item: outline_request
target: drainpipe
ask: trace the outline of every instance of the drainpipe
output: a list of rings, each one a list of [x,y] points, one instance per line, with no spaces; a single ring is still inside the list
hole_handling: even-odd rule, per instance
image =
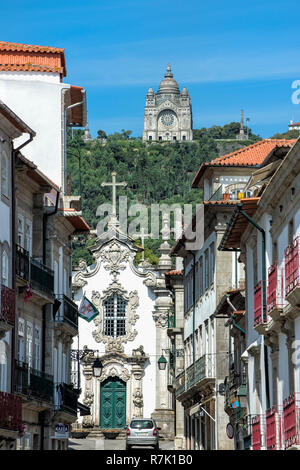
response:
[[[236,314],[234,314],[231,316],[233,323],[234,327],[241,331],[245,336],[246,334],[246,333],[244,329],[243,329],[235,322]],[[229,295],[227,294],[226,302],[227,300],[227,302],[233,310],[235,313],[236,309],[229,299]]]
[[[16,209],[15,179],[15,161],[17,153],[24,147],[30,143],[33,139],[36,134],[34,132],[29,134],[29,138],[25,142],[14,149],[13,144],[12,145],[11,172],[12,193],[11,210],[11,218],[12,236],[11,245],[12,249],[11,253],[12,267],[12,287],[15,293],[15,299],[16,297],[16,256],[15,252],[16,248]],[[15,313],[15,324],[13,328],[11,337],[12,341],[12,353],[11,376],[11,390],[13,394],[14,388],[15,362],[16,326],[17,318]]]
[[[192,337],[193,345],[193,360],[194,378],[195,376],[195,304],[196,300],[195,289],[195,258],[196,256],[194,252],[190,251],[188,251],[192,254],[193,258],[193,328],[193,339]],[[194,429],[194,450],[196,449],[195,436],[195,426]]]
[[[260,226],[244,211],[242,209],[243,204],[238,202],[237,207],[239,212],[258,230],[259,230],[262,236],[262,300],[263,316],[263,320],[266,322],[267,318],[266,311],[267,313],[266,302],[266,259],[265,236],[265,230]],[[266,404],[267,410],[270,406],[270,400],[269,383],[268,360],[268,352],[267,347],[264,343],[264,361],[265,369],[266,391]]]
[[[43,231],[42,235],[43,239],[43,264],[46,265],[46,238],[47,218],[57,213],[58,208],[58,204],[60,192],[57,191],[56,201],[54,210],[50,213],[43,213]],[[46,305],[43,305],[42,308],[42,371],[46,372],[45,371],[45,366],[46,332]],[[44,450],[44,441],[45,417],[43,411],[40,415],[41,427],[41,431],[40,450]]]

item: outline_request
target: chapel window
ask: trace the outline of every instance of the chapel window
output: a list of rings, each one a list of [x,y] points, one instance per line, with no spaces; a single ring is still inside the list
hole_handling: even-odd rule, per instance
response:
[[[126,334],[126,311],[127,303],[119,294],[114,294],[107,299],[103,302],[104,306],[104,334],[115,338]]]

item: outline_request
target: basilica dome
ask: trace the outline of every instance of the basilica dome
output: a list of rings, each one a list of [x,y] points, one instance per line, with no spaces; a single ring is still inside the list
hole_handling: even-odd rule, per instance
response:
[[[168,65],[164,78],[160,83],[158,93],[157,92],[158,95],[171,93],[174,94],[180,94],[178,83],[176,81],[173,77],[173,76],[170,65]]]

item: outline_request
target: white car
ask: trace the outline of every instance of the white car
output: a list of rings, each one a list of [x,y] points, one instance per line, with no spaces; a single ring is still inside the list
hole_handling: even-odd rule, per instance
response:
[[[155,421],[151,418],[133,418],[126,429],[126,450],[128,450],[133,446],[153,446],[157,451],[159,448],[159,435],[158,431],[162,428],[157,428]]]

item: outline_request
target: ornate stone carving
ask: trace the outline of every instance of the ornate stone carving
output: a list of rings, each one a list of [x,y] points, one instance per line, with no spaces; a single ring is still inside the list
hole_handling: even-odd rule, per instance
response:
[[[99,270],[101,265],[101,261],[99,259],[96,263],[96,265],[93,269],[89,269],[85,261],[81,259],[79,262],[79,268],[75,275],[73,277],[72,282],[72,286],[76,288],[81,288],[85,286],[88,282],[87,280],[91,277],[95,275]]]
[[[83,403],[87,406],[91,406],[93,404],[94,398],[94,393],[88,390],[85,393],[84,400],[83,398]]]
[[[92,291],[92,301],[99,311],[99,315],[96,316],[94,320],[97,329],[92,332],[93,336],[97,342],[110,343],[114,340],[112,337],[104,335],[104,312],[103,303],[107,298],[113,294],[118,294],[124,298],[127,302],[125,318],[125,330],[126,334],[118,337],[118,341],[125,343],[125,342],[134,340],[138,332],[132,328],[140,316],[135,312],[139,304],[139,300],[137,291],[132,291],[127,296],[127,291],[123,289],[121,285],[115,279],[103,293],[102,298],[98,291]]]
[[[130,376],[131,376],[128,370],[123,366],[119,364],[114,364],[113,366],[109,364],[107,364],[104,368],[99,380],[101,383],[109,377],[118,377],[125,382],[129,380]]]
[[[115,280],[117,276],[121,270],[123,270],[127,267],[123,264],[128,261],[129,257],[129,253],[128,249],[122,249],[120,244],[119,244],[115,240],[108,244],[106,248],[99,253],[99,257],[102,259],[105,264],[104,268],[109,271],[114,277]]]
[[[168,311],[154,311],[153,313],[153,317],[156,323],[156,326],[160,328],[167,328],[168,324]]]
[[[140,389],[136,389],[133,395],[133,403],[136,407],[141,408],[143,407],[143,397],[142,393]]]
[[[83,429],[84,428],[92,428],[94,426],[93,419],[91,415],[87,415],[89,416],[84,416],[82,422]]]
[[[111,339],[107,344],[105,350],[106,353],[118,353],[120,354],[124,352],[124,347],[119,339]]]

